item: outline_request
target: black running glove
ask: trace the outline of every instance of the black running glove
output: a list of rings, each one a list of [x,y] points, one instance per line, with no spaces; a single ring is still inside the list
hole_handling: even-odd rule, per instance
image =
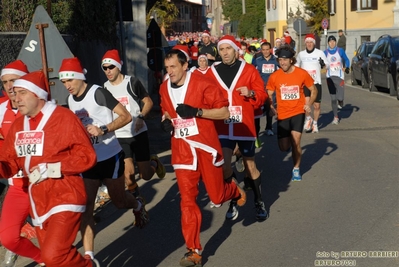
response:
[[[319,59],[319,63],[321,67],[322,68],[326,67],[325,66],[324,60],[320,57]]]
[[[174,129],[173,125],[172,124],[171,120],[167,119],[166,119],[161,122],[161,129],[164,131],[168,133],[171,133]]]
[[[181,117],[184,119],[195,117],[198,111],[198,108],[191,107],[190,105],[184,104],[178,104],[176,111],[179,115]]]
[[[349,68],[345,68],[345,73],[348,74],[349,74]]]

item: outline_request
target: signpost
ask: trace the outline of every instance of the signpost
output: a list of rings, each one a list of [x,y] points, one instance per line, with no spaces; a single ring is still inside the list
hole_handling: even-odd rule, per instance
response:
[[[326,50],[327,48],[327,30],[329,26],[329,23],[327,18],[323,18],[321,24],[321,25],[324,30],[325,39],[326,41],[325,40]]]
[[[305,21],[302,19],[296,19],[293,24],[293,29],[299,33],[299,51],[303,50],[302,49],[301,47],[302,43],[302,32],[306,30],[307,25]]]

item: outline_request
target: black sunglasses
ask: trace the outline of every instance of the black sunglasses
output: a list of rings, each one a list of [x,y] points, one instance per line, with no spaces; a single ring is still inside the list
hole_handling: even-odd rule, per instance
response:
[[[113,69],[117,66],[113,65],[109,65],[111,66],[102,66],[102,69],[105,71],[108,69],[112,70]]]

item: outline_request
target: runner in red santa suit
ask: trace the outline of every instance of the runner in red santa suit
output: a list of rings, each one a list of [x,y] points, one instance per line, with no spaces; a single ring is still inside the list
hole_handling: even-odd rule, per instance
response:
[[[31,208],[30,213],[35,226],[41,251],[41,259],[46,266],[93,266],[93,262],[83,258],[73,245],[80,225],[81,214],[85,210],[86,194],[83,181],[80,173],[95,165],[96,161],[96,155],[86,131],[77,117],[69,110],[47,101],[49,95],[46,89],[44,72],[37,71],[23,76],[14,83],[15,100],[23,117],[18,118],[11,127],[0,157],[0,178],[13,177],[12,182],[26,181],[25,177],[29,177],[29,193]]]
[[[11,266],[17,259],[18,255],[30,258],[39,263],[43,263],[40,257],[40,249],[35,246],[29,239],[21,236],[21,229],[25,223],[29,212],[28,179],[22,178],[13,183],[13,179],[10,179],[9,187],[3,203],[2,213],[0,221],[0,239],[2,244],[7,250],[3,264],[7,264]],[[1,130],[0,145],[0,149],[13,123],[21,114],[18,109],[13,88],[15,80],[28,73],[27,66],[20,60],[16,60],[6,65],[1,72],[1,79],[4,91],[8,98],[8,100],[0,104],[0,126]],[[32,229],[32,234],[36,233],[28,223],[26,226]]]
[[[205,79],[203,75],[197,72],[187,72],[188,67],[187,58],[181,50],[172,49],[165,57],[165,68],[170,78],[162,84],[160,89],[161,105],[163,116],[162,126],[165,131],[173,133],[171,142],[172,156],[171,161],[175,171],[181,198],[181,222],[183,235],[188,251],[180,262],[180,266],[201,266],[201,252],[200,233],[202,217],[201,212],[196,202],[198,194],[198,184],[201,178],[211,200],[215,203],[221,203],[233,199],[240,205],[244,205],[246,200],[245,192],[238,187],[235,180],[225,181],[223,177],[223,160],[221,147],[213,121],[227,119],[229,115],[228,108],[228,101],[216,87]]]
[[[229,99],[229,105],[230,117],[226,120],[215,121],[216,127],[223,150],[223,155],[225,160],[224,169],[224,179],[230,179],[236,176],[231,166],[231,159],[235,148],[237,144],[242,155],[246,169],[250,179],[247,179],[246,183],[254,192],[254,197],[256,212],[256,218],[259,220],[265,220],[268,216],[264,203],[261,196],[261,178],[260,173],[255,164],[255,149],[256,131],[254,121],[254,110],[261,107],[267,99],[267,95],[261,77],[255,67],[238,58],[240,48],[233,36],[225,35],[218,43],[218,50],[223,62],[213,64],[211,68],[212,79],[218,86],[223,94],[223,97]],[[238,216],[238,210],[237,203],[233,200],[226,215],[226,219],[235,220]]]

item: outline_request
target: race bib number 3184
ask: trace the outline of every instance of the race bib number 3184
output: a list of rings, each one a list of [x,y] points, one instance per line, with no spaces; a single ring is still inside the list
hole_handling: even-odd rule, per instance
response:
[[[16,135],[15,146],[16,152],[18,157],[24,157],[28,155],[33,156],[42,156],[43,154],[44,136],[44,132],[42,131],[24,131],[20,132],[17,132]]]

